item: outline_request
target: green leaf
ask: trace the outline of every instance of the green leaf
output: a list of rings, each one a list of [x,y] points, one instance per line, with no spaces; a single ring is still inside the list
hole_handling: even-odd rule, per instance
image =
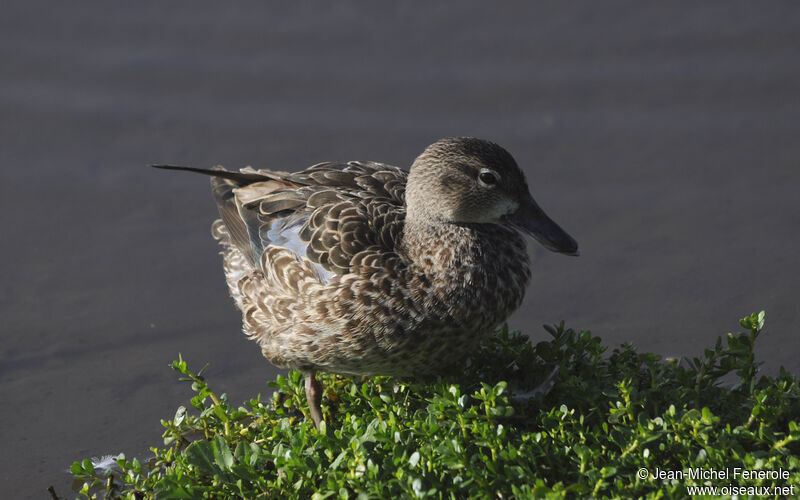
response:
[[[214,413],[221,421],[225,422],[229,421],[229,418],[223,407],[219,405],[216,405],[212,408],[214,408]]]
[[[173,424],[176,426],[180,426],[180,425],[184,420],[186,416],[186,408],[183,406],[179,406],[177,410],[173,419]]]
[[[336,459],[331,463],[330,468],[332,470],[336,470],[347,455],[347,451],[343,451],[341,452],[340,452]]]
[[[234,463],[234,459],[229,446],[225,440],[221,435],[215,435],[213,448],[215,461],[221,470],[230,470]]]
[[[418,451],[414,451],[416,452],[413,452],[409,459],[409,464],[411,468],[415,468],[419,462],[420,460],[420,455]]]
[[[215,451],[211,442],[203,440],[192,442],[185,450],[184,454],[189,464],[195,467],[202,472],[208,474],[212,474],[218,472],[218,468],[214,464]]]

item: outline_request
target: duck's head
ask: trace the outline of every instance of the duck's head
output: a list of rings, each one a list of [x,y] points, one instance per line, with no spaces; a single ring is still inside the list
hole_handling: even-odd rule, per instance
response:
[[[525,177],[514,159],[505,149],[494,143],[476,138],[446,138],[438,141],[428,147],[414,162],[411,168],[406,189],[407,219],[451,223],[486,223],[506,225],[522,231],[532,236],[548,250],[578,256],[578,243],[546,215],[531,196]]]

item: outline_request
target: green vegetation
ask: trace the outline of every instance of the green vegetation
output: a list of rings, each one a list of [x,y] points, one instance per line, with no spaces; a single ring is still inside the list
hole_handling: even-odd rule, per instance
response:
[[[151,448],[155,456],[147,462],[119,457],[112,472],[97,470],[89,459],[73,464],[71,471],[83,485],[80,495],[119,498],[435,498],[686,497],[689,486],[743,487],[751,490],[717,490],[720,495],[765,493],[756,487],[780,487],[768,495],[780,497],[800,494],[800,389],[797,378],[782,369],[778,377],[758,377],[753,348],[764,322],[764,312],[740,320],[745,333],[730,334],[697,359],[664,361],[654,354],[639,354],[628,344],[607,353],[599,337],[558,326],[546,327],[553,339],[531,346],[526,337],[503,329],[486,342],[458,378],[424,383],[377,377],[362,380],[322,374],[321,381],[326,388],[323,409],[327,424],[316,430],[308,419],[302,377],[297,371],[268,384],[276,389],[268,402],[257,397],[237,408],[213,392],[201,373],[193,373],[181,358],[172,365],[192,387],[191,411],[182,407],[164,424],[164,446]],[[654,478],[656,472],[728,470],[728,479]],[[555,366],[560,370],[555,387],[542,398],[519,397],[545,379]],[[778,479],[734,477],[735,468],[786,474]]]

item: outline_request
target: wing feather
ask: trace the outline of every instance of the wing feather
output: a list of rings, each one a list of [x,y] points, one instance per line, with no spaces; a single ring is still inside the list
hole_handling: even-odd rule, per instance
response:
[[[275,172],[248,168],[241,171],[249,176],[265,176],[260,182],[239,186],[230,180],[215,178],[215,194],[222,218],[234,243],[246,256],[249,261],[266,272],[264,257],[270,247],[285,247],[313,264],[322,280],[326,281],[336,274],[344,274],[351,271],[354,257],[363,250],[377,246],[388,252],[395,252],[405,216],[404,197],[407,172],[396,167],[374,162],[319,163],[302,172],[292,173]]]

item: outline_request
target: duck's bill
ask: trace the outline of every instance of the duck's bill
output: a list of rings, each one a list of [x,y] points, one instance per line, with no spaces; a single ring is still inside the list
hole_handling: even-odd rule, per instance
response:
[[[578,243],[557,224],[545,214],[531,197],[528,201],[514,213],[507,216],[506,221],[515,228],[528,234],[534,238],[543,246],[549,250],[556,252],[574,256],[579,256]]]

